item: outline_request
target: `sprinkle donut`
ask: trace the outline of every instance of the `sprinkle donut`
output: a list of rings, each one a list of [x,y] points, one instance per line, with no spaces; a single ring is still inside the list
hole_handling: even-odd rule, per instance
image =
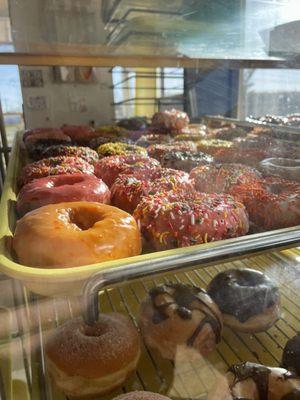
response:
[[[161,158],[166,154],[177,151],[188,151],[194,153],[198,152],[197,151],[197,147],[195,143],[191,141],[184,141],[180,142],[175,142],[171,144],[162,144],[152,145],[147,148],[148,154],[149,156],[158,160],[159,161],[161,161]]]
[[[143,197],[152,194],[162,191],[167,192],[171,192],[170,197],[176,197],[178,193],[188,192],[193,192],[194,188],[192,183],[189,179],[188,173],[181,171],[163,168],[158,168],[145,175],[142,171],[135,173],[132,175],[120,175],[111,188],[111,200],[112,204],[132,214],[133,212]]]
[[[24,134],[24,143],[29,155],[32,159],[36,160],[40,159],[42,152],[48,147],[54,145],[67,145],[71,144],[71,138],[63,133],[60,129],[52,129],[50,130],[39,130],[35,132],[28,133],[26,137]]]
[[[201,152],[193,153],[186,151],[174,151],[176,152],[167,153],[163,155],[161,159],[161,163],[162,167],[175,169],[182,170],[186,172],[190,172],[194,168],[200,165],[205,165],[209,164],[213,162],[213,157],[207,154]]]
[[[249,227],[249,223],[247,213],[243,204],[240,203],[230,196],[225,194],[207,194],[194,192],[189,194],[181,195],[178,194],[175,199],[165,193],[161,193],[143,198],[137,207],[133,215],[137,221],[143,235],[153,248],[157,250],[163,250],[200,244],[218,240],[236,237],[247,234]]]
[[[63,175],[55,175],[48,177],[36,179],[25,185],[18,194],[17,203],[17,209],[18,215],[23,216],[28,212],[45,205],[65,202],[80,201],[89,201],[110,204],[110,191],[104,182],[93,175],[75,174],[65,174]]]
[[[222,140],[216,139],[204,139],[197,142],[197,148],[198,150],[211,155],[214,156],[215,153],[221,149],[230,149],[233,145],[231,141]]]
[[[52,175],[72,174],[79,173],[84,174],[88,174],[92,175],[94,172],[94,167],[90,164],[82,159],[78,157],[62,157],[52,157],[45,159],[26,165],[22,170],[20,176],[20,184],[24,185],[30,182],[35,179],[41,178]]]
[[[153,134],[144,134],[137,140],[135,144],[146,148],[150,146],[151,145],[166,143],[166,144],[171,142],[171,138],[169,135]]]
[[[229,148],[218,149],[214,154],[215,161],[219,163],[238,163],[245,164],[250,166],[257,167],[261,161],[269,156],[269,152],[265,149],[247,148],[242,148],[234,146]]]
[[[147,152],[145,148],[139,146],[122,143],[119,142],[115,143],[107,143],[102,145],[98,147],[97,152],[100,158],[116,155],[126,155],[133,154],[147,156]]]
[[[158,161],[147,156],[143,156],[131,154],[132,155],[119,156],[115,156],[105,157],[99,161],[94,165],[95,169],[95,175],[103,180],[110,188],[114,182],[120,174],[130,175],[138,171],[142,171],[151,170],[160,166]]]
[[[97,153],[93,150],[87,147],[73,146],[55,145],[47,148],[43,151],[41,155],[41,159],[44,158],[63,156],[74,157],[79,157],[91,164],[92,164],[99,160]]]

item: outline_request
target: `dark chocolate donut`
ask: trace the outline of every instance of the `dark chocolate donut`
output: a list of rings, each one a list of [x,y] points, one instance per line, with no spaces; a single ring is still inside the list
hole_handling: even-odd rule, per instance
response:
[[[161,159],[161,164],[163,167],[176,169],[185,171],[190,172],[194,168],[200,165],[206,165],[212,163],[214,159],[211,155],[202,152],[194,153],[187,151],[177,151],[173,152],[169,152],[163,155]]]
[[[299,377],[300,375],[300,333],[296,334],[293,338],[289,339],[285,347],[283,352],[282,363],[282,367],[295,372]]]
[[[207,290],[209,294],[219,307],[222,313],[232,315],[242,323],[246,321],[251,317],[262,313],[268,308],[273,306],[278,302],[280,297],[278,287],[267,277],[262,273],[258,271],[250,269],[232,269],[219,273],[210,283]]]

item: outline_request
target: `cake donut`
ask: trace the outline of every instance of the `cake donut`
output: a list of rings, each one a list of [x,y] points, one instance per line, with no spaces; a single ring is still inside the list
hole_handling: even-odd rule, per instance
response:
[[[284,349],[283,353],[281,366],[287,369],[296,373],[296,375],[300,377],[300,332],[296,335],[288,340]]]
[[[251,333],[264,331],[270,328],[280,317],[280,296],[278,287],[266,276],[262,273],[258,271],[250,269],[230,269],[217,274],[208,286],[207,292],[220,308],[222,315],[224,324],[229,326],[233,329],[238,331]]]
[[[45,345],[45,354],[47,370],[58,388],[68,397],[77,398],[88,397],[105,394],[122,385],[126,380],[136,369],[140,356],[140,340],[138,332],[128,317],[117,313],[101,314],[97,322],[91,326],[86,325],[81,318],[72,319],[57,328],[47,337]]]
[[[120,395],[114,398],[113,400],[171,400],[170,398],[160,394],[146,391],[135,391]]]
[[[267,367],[267,366],[249,362],[245,362],[243,363],[234,365],[230,367],[226,376],[228,383],[228,392],[220,393],[220,397],[215,397],[215,400],[235,399],[264,400],[268,399],[277,400],[300,400],[300,378],[298,378],[292,373],[282,368]],[[232,397],[227,397],[229,393]]]
[[[231,193],[231,189],[236,185],[244,183],[251,185],[252,182],[257,182],[261,177],[260,173],[254,168],[240,164],[212,164],[208,165],[204,165],[194,168],[190,173],[190,178],[194,180],[195,187],[199,192],[214,193]]]
[[[269,158],[260,162],[260,168],[265,175],[270,175],[277,176],[284,179],[292,180],[300,182],[300,159],[275,158]]]
[[[162,167],[175,169],[182,170],[186,172],[190,172],[194,168],[200,165],[205,165],[209,164],[213,162],[213,157],[207,154],[201,152],[193,153],[186,151],[174,151],[176,152],[165,153],[161,158],[161,163]]]
[[[180,193],[187,193],[195,191],[193,185],[189,178],[188,174],[182,171],[163,168],[157,168],[144,174],[143,170],[137,171],[131,175],[120,175],[116,180],[111,188],[111,203],[115,206],[120,208],[132,214],[143,197],[152,194],[159,192],[170,192],[169,197],[175,198]]]
[[[138,205],[133,214],[145,238],[155,250],[163,250],[200,244],[223,239],[236,237],[244,235],[248,232],[249,226],[248,218],[245,207],[231,196],[224,194],[209,194],[193,192],[184,194],[171,192],[169,193],[159,193],[155,195],[144,197]]]
[[[147,156],[143,156],[133,154],[122,156],[116,156],[104,157],[94,165],[95,171],[95,175],[102,179],[110,188],[114,182],[120,174],[130,175],[138,171],[142,171],[151,170],[160,166],[160,164],[158,161]]]
[[[91,164],[93,164],[100,159],[99,158],[97,154],[97,152],[87,147],[73,146],[55,145],[53,146],[48,147],[42,152],[41,156],[41,159],[46,158],[63,156],[74,157],[78,157],[86,161]]]
[[[179,346],[189,347],[206,356],[215,349],[216,344],[220,341],[222,329],[222,321],[220,312],[217,306],[205,291],[199,287],[186,285],[177,283],[171,283],[159,286],[152,288],[146,298],[141,304],[139,316],[139,324],[143,336],[147,345],[159,351],[163,358],[174,360]]]
[[[24,185],[36,179],[41,178],[48,176],[54,175],[71,174],[79,173],[84,174],[88,174],[92,175],[94,172],[94,167],[90,164],[82,159],[78,157],[67,157],[62,156],[58,157],[52,157],[40,160],[30,164],[24,166],[21,172],[19,181],[20,185]]]
[[[70,137],[64,134],[60,129],[56,129],[49,130],[30,134],[24,139],[24,143],[27,151],[30,158],[36,160],[40,159],[42,152],[48,147],[52,145],[67,145],[71,143]]]
[[[300,185],[298,182],[290,181],[274,177],[268,177],[257,183],[253,182],[249,184],[246,183],[234,186],[230,193],[245,204],[251,221],[261,230],[269,230],[295,226],[300,224]]]
[[[189,117],[185,112],[174,109],[170,109],[172,110],[167,110],[160,112],[155,113],[152,118],[151,127],[160,131],[161,132],[166,132],[175,133],[179,132],[185,128],[187,128],[189,123]]]
[[[167,135],[157,134],[152,134],[154,133],[150,134],[145,134],[140,137],[136,142],[135,144],[139,146],[146,147],[146,148],[154,144],[167,144],[171,142],[171,136]]]
[[[28,213],[18,221],[13,239],[13,248],[17,256],[19,263],[27,266],[45,268],[66,268],[86,265],[138,255],[141,253],[141,237],[136,223],[133,217],[121,210],[111,206],[94,202],[80,201],[46,205]]]
[[[22,187],[22,188],[17,197],[17,212],[19,216],[23,216],[28,212],[45,205],[50,204],[54,204],[66,202],[83,201],[89,201],[110,204],[110,192],[106,184],[100,179],[93,175],[77,174],[64,174],[62,175],[55,175],[34,180]]]
[[[166,154],[177,151],[188,151],[194,153],[198,152],[197,151],[197,147],[195,143],[191,141],[184,141],[180,142],[174,142],[170,144],[163,144],[151,145],[147,148],[148,154],[149,156],[158,160],[159,161],[161,161],[161,158]]]
[[[92,139],[97,136],[97,134],[93,128],[89,126],[81,125],[63,125],[61,129],[66,135],[70,137],[73,143],[81,145],[88,144],[91,140]]]
[[[97,152],[100,158],[116,155],[125,155],[134,154],[138,155],[147,156],[147,152],[145,148],[139,146],[123,143],[118,142],[116,143],[107,143],[102,145],[97,148]]]

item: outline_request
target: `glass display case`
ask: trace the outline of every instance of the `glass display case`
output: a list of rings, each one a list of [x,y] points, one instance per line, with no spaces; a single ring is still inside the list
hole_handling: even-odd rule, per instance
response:
[[[140,400],[186,399],[213,400],[281,400],[300,399],[299,337],[300,231],[300,162],[299,53],[300,9],[297,0],[164,1],[92,0],[0,1],[0,61],[3,77],[0,81],[0,159],[1,185],[0,230],[1,314],[0,398],[9,400],[93,398]]]

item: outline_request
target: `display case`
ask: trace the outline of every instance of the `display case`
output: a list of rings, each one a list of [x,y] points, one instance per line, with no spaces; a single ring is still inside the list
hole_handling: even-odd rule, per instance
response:
[[[175,399],[225,400],[236,399],[298,399],[300,391],[299,350],[299,312],[300,172],[300,134],[298,93],[299,55],[297,40],[300,16],[297,2],[281,0],[180,1],[32,0],[25,2],[12,0],[2,9],[11,26],[11,39],[0,46],[0,64],[19,66],[26,129],[15,134],[13,148],[8,145],[6,124],[1,110],[0,172],[3,180],[0,214],[1,327],[0,376],[0,398],[11,400],[85,398],[114,399],[119,395],[135,391],[149,391]],[[95,157],[92,148],[105,160],[98,147],[105,140],[133,146],[142,144],[140,174],[128,173],[129,179],[137,179],[142,188],[142,195],[132,209],[116,199],[116,183],[105,181],[108,165],[99,173],[94,172],[101,161],[85,161],[83,176],[104,181],[110,187],[110,204],[118,209],[129,234],[115,230],[116,220],[105,230],[90,234],[102,217],[86,216],[92,206],[108,212],[109,206],[84,198],[76,206],[64,197],[63,203],[50,200],[29,213],[20,211],[20,191],[25,182],[24,167],[41,158],[46,148],[33,145],[26,138],[51,132],[54,127],[63,144],[86,148],[90,157]],[[181,151],[190,154],[193,166],[181,172],[185,186],[174,187],[174,177],[182,168],[174,163],[163,181],[160,165],[170,168],[168,156]],[[63,210],[50,230],[46,216],[32,229],[35,212],[52,204]],[[162,157],[145,145],[145,135],[161,137],[166,157]],[[62,220],[68,228],[59,239],[56,230]],[[36,199],[28,197],[21,205],[28,211]],[[220,183],[228,165],[232,163],[225,186]],[[154,158],[154,167],[144,168],[148,155]],[[153,206],[150,222],[145,224],[149,203]],[[15,228],[28,218],[20,237]],[[72,126],[81,126],[80,136],[72,135]],[[287,359],[287,342],[295,355]],[[73,160],[63,160],[67,172]],[[137,400],[144,399],[142,393],[134,395]],[[80,236],[69,237],[70,229]],[[110,313],[117,313],[119,320],[114,320]],[[35,260],[31,256],[32,251],[39,254]],[[156,224],[155,234],[148,228]],[[48,128],[44,133],[33,129]]]

